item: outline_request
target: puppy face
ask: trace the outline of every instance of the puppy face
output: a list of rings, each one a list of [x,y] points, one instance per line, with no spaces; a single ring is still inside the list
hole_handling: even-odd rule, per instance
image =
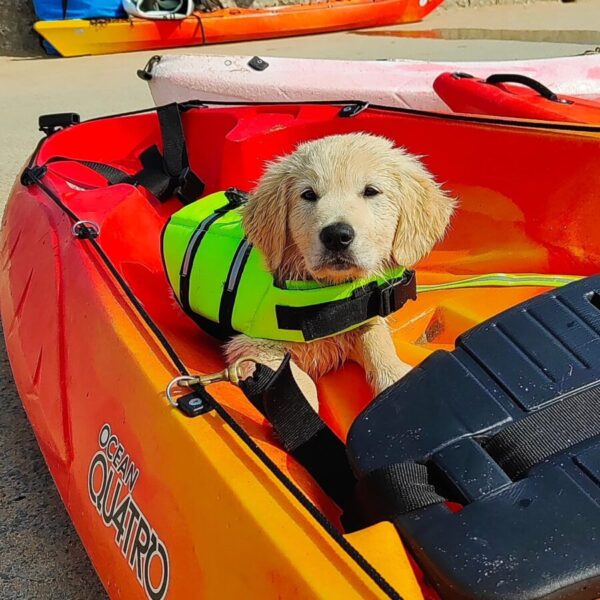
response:
[[[245,226],[248,239],[264,252],[272,272],[288,276],[309,276],[319,281],[338,282],[377,274],[392,266],[411,266],[424,256],[444,234],[454,207],[454,202],[441,191],[431,176],[416,158],[397,148],[387,139],[364,134],[351,134],[326,137],[300,145],[295,152],[269,165],[245,211]]]

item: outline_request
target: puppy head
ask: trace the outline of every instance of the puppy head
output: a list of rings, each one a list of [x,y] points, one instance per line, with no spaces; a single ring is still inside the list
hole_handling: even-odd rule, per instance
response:
[[[300,145],[295,152],[269,164],[245,210],[244,223],[248,239],[264,253],[271,271],[286,279],[291,273],[333,283],[377,274],[392,266],[412,266],[428,253],[443,236],[454,208],[454,202],[440,188],[418,159],[393,145],[388,139],[365,134],[350,134],[326,137]]]

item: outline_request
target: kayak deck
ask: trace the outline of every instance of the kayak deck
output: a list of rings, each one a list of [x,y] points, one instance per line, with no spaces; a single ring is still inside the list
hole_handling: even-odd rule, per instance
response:
[[[327,0],[308,4],[256,9],[248,8],[225,9],[209,13],[197,12],[188,18],[177,20],[158,20],[142,19],[39,21],[34,26],[35,30],[63,56],[77,56],[190,46],[295,36],[419,21],[436,8],[443,0],[430,0],[423,2],[416,0]]]
[[[264,161],[273,157],[265,153],[263,143],[274,151],[287,152],[300,140],[318,131],[322,134],[359,126],[374,132],[398,135],[397,141],[417,154],[426,154],[430,168],[460,197],[459,213],[454,219],[448,239],[417,269],[419,285],[459,280],[483,273],[585,273],[594,270],[595,253],[566,252],[554,235],[564,236],[564,223],[536,223],[536,210],[554,211],[563,216],[570,210],[566,204],[537,205],[544,196],[537,178],[528,177],[537,170],[546,173],[551,169],[532,148],[529,160],[519,166],[511,159],[511,171],[522,188],[505,197],[498,189],[509,186],[500,174],[483,173],[478,160],[479,177],[494,177],[494,186],[465,186],[456,181],[457,174],[473,178],[476,158],[470,150],[464,167],[441,153],[458,128],[477,137],[483,132],[509,145],[517,135],[527,145],[543,139],[550,147],[564,137],[556,132],[501,129],[496,133],[486,125],[460,124],[397,114],[396,120],[405,124],[406,129],[392,133],[385,111],[374,111],[359,121],[329,121],[313,117],[314,113],[333,111],[337,108],[278,106],[259,108],[194,110],[186,114],[191,163],[207,184],[206,193],[233,186],[246,190],[259,177]],[[144,304],[153,307],[152,314],[190,370],[205,373],[222,369],[223,363],[219,345],[190,322],[173,303],[156,242],[167,218],[180,206],[177,200],[159,206],[140,189],[125,187],[109,201],[103,189],[71,194],[69,207],[81,217],[98,223],[103,231],[103,245]],[[401,359],[415,365],[437,348],[451,349],[456,338],[464,331],[504,309],[540,293],[544,286],[468,288],[424,292],[391,318],[395,344]],[[339,373],[328,374],[319,383],[323,412],[331,426],[343,437],[357,413],[369,402],[372,396],[357,365],[349,364]],[[143,130],[153,131],[153,114],[108,121],[105,126],[116,130],[105,139],[121,138],[139,120]],[[65,173],[79,183],[99,176],[76,164],[51,165],[52,172]],[[231,407],[242,414],[248,402],[236,392],[230,397]],[[136,242],[136,234],[127,228],[127,222],[143,221],[144,238]],[[254,428],[263,420],[252,410],[246,424]],[[563,185],[582,187],[577,177],[566,175]],[[39,160],[45,162],[52,144],[43,147]],[[435,127],[435,143],[424,131]],[[423,128],[424,143],[418,140],[418,128]],[[575,213],[587,210],[578,205],[572,208]],[[71,133],[84,135],[84,126]],[[103,159],[94,148],[94,161]],[[498,151],[497,160],[509,160]],[[577,225],[568,229],[575,236]],[[115,152],[111,145],[102,151]],[[543,234],[543,244],[535,238]],[[216,164],[214,154],[221,154]],[[584,164],[592,160],[591,152]]]

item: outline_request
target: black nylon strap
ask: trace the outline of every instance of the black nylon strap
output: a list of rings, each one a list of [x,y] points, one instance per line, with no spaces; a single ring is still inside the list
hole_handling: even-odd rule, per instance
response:
[[[159,199],[165,199],[173,195],[174,183],[171,177],[165,173],[163,162],[163,158],[158,148],[155,144],[140,154],[140,161],[142,165],[142,169],[135,174],[135,181],[140,185],[146,188],[155,196]]]
[[[163,151],[162,156],[156,147],[151,147],[140,156],[143,168],[135,177],[140,181],[146,181],[149,188],[161,201],[176,195],[186,204],[194,201],[200,197],[204,190],[204,184],[190,168],[179,104],[174,103],[157,108],[157,115],[160,127],[163,144]]]
[[[252,403],[272,424],[274,431],[284,447],[314,478],[323,490],[341,507],[346,504],[352,493],[356,481],[346,455],[344,443],[331,431],[309,404],[299,388],[292,373],[288,354],[276,372],[264,365],[257,365],[254,375],[242,382],[240,386]]]
[[[425,465],[414,462],[407,461],[386,466],[371,472],[360,478],[357,483],[355,500],[367,516],[372,517],[374,521],[381,520],[391,520],[395,517],[436,504],[442,503],[447,500],[437,493],[433,485],[429,483],[428,469]]]
[[[279,329],[301,330],[305,340],[308,341],[336,334],[358,323],[364,322],[374,317],[379,316],[385,317],[399,309],[410,299],[416,299],[416,280],[414,271],[407,270],[402,278],[394,280],[385,285],[378,286],[373,284],[355,292],[353,297],[337,301],[304,307],[276,306],[276,315]]]
[[[180,109],[176,103],[157,108],[157,114],[161,130],[163,141],[163,152],[164,166],[168,175],[175,177],[179,175],[189,164]]]
[[[115,185],[121,183],[134,183],[134,178],[124,171],[114,166],[103,163],[92,161],[80,160],[72,158],[60,156],[56,156],[49,159],[45,164],[49,164],[57,162],[73,162],[84,166],[96,172],[106,179],[110,185]]]
[[[483,445],[485,449],[512,479],[517,479],[532,467],[569,448],[593,437],[600,436],[600,384],[589,388],[532,413],[521,419],[506,426]]]
[[[126,183],[143,186],[161,201],[177,196],[186,204],[194,201],[200,197],[204,190],[204,184],[190,168],[179,106],[174,104],[156,108],[164,147],[162,155],[155,144],[140,154],[140,161],[143,167],[134,175],[130,175],[118,168],[104,163],[61,157],[53,157],[46,162],[69,161],[84,165],[102,175],[111,186],[120,183]]]

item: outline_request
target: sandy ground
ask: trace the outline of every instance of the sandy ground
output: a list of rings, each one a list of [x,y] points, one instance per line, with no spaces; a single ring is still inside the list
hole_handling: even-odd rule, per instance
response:
[[[375,35],[344,33],[302,38],[187,49],[185,53],[237,54],[365,59],[404,58],[442,60],[483,60],[546,57],[577,54],[600,43],[600,0],[579,0],[574,3],[543,2],[530,5],[441,10],[419,25],[383,28]],[[105,597],[103,590],[72,527],[53,485],[17,397],[3,348],[0,357],[0,395],[3,407],[0,417],[0,581],[0,598],[73,599],[91,600]],[[141,53],[72,59],[16,58],[0,57],[0,90],[3,142],[0,146],[0,211],[8,195],[12,182],[40,135],[37,129],[37,117],[42,113],[76,111],[84,118],[152,105],[147,86],[134,75],[154,52]],[[420,31],[423,38],[400,37],[399,32]],[[443,39],[429,39],[429,32]]]

